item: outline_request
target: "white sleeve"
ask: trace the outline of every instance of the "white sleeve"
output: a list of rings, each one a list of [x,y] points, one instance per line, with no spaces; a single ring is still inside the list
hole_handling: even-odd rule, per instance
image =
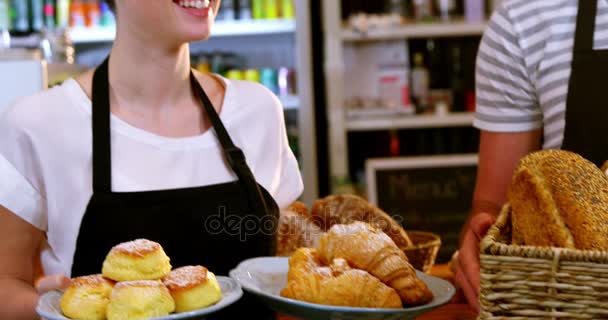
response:
[[[478,129],[495,132],[517,132],[530,131],[541,127],[543,118],[537,99],[535,88],[530,79],[524,58],[523,51],[519,43],[519,36],[510,18],[508,9],[504,4],[493,15],[481,41],[476,64],[476,111],[474,126]]]
[[[278,120],[280,125],[278,129],[280,162],[279,180],[278,185],[274,193],[279,208],[283,209],[289,206],[301,196],[304,188],[300,170],[298,162],[289,144],[286,127],[283,114],[283,107],[277,98],[276,102],[278,106],[279,112]]]
[[[46,216],[43,211],[44,201],[40,195],[32,186],[3,155],[0,154],[0,186],[0,204],[27,222],[39,229],[45,231],[47,227],[47,223]]]
[[[32,145],[24,129],[26,121],[22,121],[27,115],[20,114],[19,106],[15,105],[0,114],[0,204],[33,226],[43,231],[47,229],[46,201],[39,191],[30,181],[37,180],[30,176],[36,170],[29,170],[34,162],[35,154],[31,147]]]
[[[286,136],[282,144],[281,169],[279,185],[277,189],[275,197],[279,208],[284,209],[290,205],[300,197],[303,191],[303,183],[297,160],[295,156],[290,148]]]
[[[286,208],[299,198],[303,190],[303,184],[297,160],[289,145],[286,128],[284,110],[279,99],[271,92],[260,84],[243,81],[234,81],[233,84],[238,92],[238,99],[233,100],[239,112],[227,123],[231,135],[237,146],[242,147],[245,152],[248,163],[257,180],[272,196],[280,208]]]

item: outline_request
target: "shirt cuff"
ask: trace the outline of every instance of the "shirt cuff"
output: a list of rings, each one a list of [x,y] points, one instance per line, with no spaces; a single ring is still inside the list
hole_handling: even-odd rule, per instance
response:
[[[494,132],[505,133],[526,132],[536,130],[542,128],[543,124],[542,121],[525,122],[517,123],[512,122],[502,123],[491,122],[482,120],[476,117],[473,122],[473,126],[478,129],[485,131]]]

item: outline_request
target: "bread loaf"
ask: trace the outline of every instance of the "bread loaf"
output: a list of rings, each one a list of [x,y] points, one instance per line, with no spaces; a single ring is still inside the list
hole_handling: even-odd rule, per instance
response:
[[[539,246],[548,246],[580,249],[585,250],[608,250],[608,180],[602,171],[591,162],[572,152],[557,150],[546,150],[533,153],[522,159],[515,171],[508,195],[512,210],[513,243],[517,244]]]

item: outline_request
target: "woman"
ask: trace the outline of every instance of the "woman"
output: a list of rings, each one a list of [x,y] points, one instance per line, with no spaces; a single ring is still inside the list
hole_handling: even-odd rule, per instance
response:
[[[68,277],[98,273],[106,253],[116,243],[145,237],[161,243],[175,266],[201,264],[220,275],[224,275],[240,261],[250,257],[273,254],[274,223],[279,209],[296,200],[303,188],[296,160],[288,146],[281,105],[274,96],[260,85],[224,79],[216,76],[191,72],[188,42],[208,39],[221,0],[195,2],[171,0],[144,1],[119,0],[114,3],[118,15],[117,34],[109,59],[95,70],[48,91],[20,101],[0,116],[0,271],[0,319],[33,319],[39,292],[66,287]],[[244,298],[245,306],[231,308],[233,313],[220,318],[234,318],[241,309],[250,314],[264,312],[258,303]],[[34,287],[35,271],[34,263],[39,257],[46,275]]]

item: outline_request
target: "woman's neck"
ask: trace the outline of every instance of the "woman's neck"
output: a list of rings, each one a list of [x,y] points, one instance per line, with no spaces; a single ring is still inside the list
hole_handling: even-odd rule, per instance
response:
[[[185,100],[191,99],[190,76],[191,68],[189,46],[185,44],[174,48],[164,48],[160,46],[156,46],[148,40],[122,36],[119,31],[111,53],[109,68],[109,74],[113,99],[120,103],[125,101],[132,105],[142,105],[161,108],[178,105]]]

